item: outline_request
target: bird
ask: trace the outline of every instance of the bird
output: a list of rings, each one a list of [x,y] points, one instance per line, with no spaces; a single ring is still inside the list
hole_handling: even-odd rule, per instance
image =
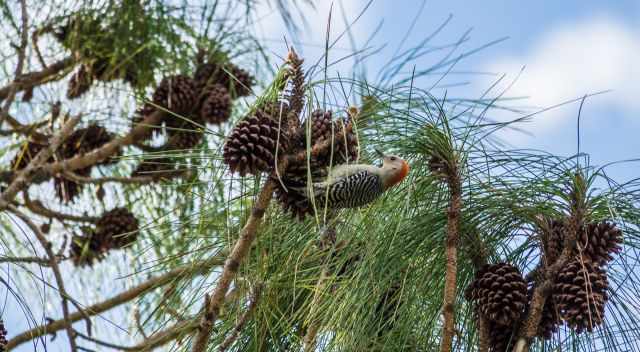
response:
[[[382,166],[367,164],[342,164],[331,169],[324,180],[311,183],[310,186],[293,188],[293,191],[300,193],[320,206],[330,209],[359,208],[373,202],[388,190],[397,185],[408,175],[410,168],[408,162],[396,155],[386,155],[376,149],[377,154],[382,158]]]

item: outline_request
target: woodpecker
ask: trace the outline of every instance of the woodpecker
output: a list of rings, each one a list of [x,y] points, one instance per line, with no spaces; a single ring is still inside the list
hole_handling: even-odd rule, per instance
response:
[[[378,151],[377,152],[382,158],[382,166],[377,166],[366,164],[347,164],[337,166],[331,170],[324,181],[313,183],[311,187],[296,190],[302,191],[307,198],[313,198],[320,208],[326,205],[329,209],[352,208],[360,207],[372,202],[389,189],[398,184],[406,177],[409,171],[409,164],[400,157],[393,155],[385,155]]]

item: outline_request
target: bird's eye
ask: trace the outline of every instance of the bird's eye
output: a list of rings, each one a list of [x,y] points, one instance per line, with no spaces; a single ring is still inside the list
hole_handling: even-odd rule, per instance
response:
[[[392,161],[396,161],[398,159],[395,157],[390,157],[391,162]]]

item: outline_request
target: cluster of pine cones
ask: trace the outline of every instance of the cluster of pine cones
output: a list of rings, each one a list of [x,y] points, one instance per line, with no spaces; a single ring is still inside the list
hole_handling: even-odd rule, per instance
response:
[[[269,176],[277,178],[275,195],[285,211],[300,219],[314,212],[314,207],[306,197],[302,197],[293,192],[289,192],[289,187],[304,187],[309,177],[313,180],[319,180],[326,175],[329,167],[349,162],[354,162],[358,157],[358,142],[354,129],[355,120],[351,118],[334,118],[331,111],[315,110],[306,118],[302,118],[304,93],[304,75],[301,68],[302,61],[293,53],[288,61],[290,66],[288,74],[292,85],[289,91],[283,92],[284,100],[262,103],[238,123],[228,136],[223,151],[224,162],[228,165],[232,173],[238,173],[242,176],[260,174],[264,172],[272,173],[276,169],[277,163],[288,157],[288,165],[283,174]],[[309,160],[305,155],[309,149]]]
[[[102,260],[111,249],[122,249],[128,247],[136,241],[139,230],[139,224],[137,219],[130,211],[125,208],[115,208],[103,214],[96,223],[96,227],[81,236],[74,236],[73,241],[70,247],[70,256],[76,266],[92,266],[94,262]]]
[[[172,150],[192,149],[202,141],[204,134],[201,126],[205,124],[220,124],[230,119],[233,100],[250,94],[254,79],[249,73],[231,63],[208,62],[199,64],[193,77],[185,75],[176,75],[167,77],[163,79],[153,94],[150,103],[145,104],[138,112],[134,120],[134,124],[140,124],[145,117],[158,110],[169,111],[165,115],[162,123],[166,132],[167,142],[163,149]],[[167,172],[174,170],[174,165],[168,160],[149,159],[143,161],[133,172],[132,176],[147,176],[160,177]],[[151,128],[146,136],[151,139],[153,131],[159,131]]]
[[[623,240],[622,232],[615,224],[608,221],[587,223],[578,232],[578,240],[570,262],[561,269],[553,285],[551,295],[547,298],[538,332],[539,336],[549,340],[563,321],[578,334],[584,331],[592,332],[595,327],[603,323],[605,312],[605,306],[608,300],[607,290],[608,284],[606,265],[612,260],[614,255],[620,253]],[[555,220],[548,220],[548,230],[543,235],[543,260],[545,268],[552,265],[557,261],[564,248],[565,231],[569,228],[565,221]]]
[[[621,252],[622,232],[612,223],[607,221],[588,223],[579,233],[577,246],[572,260],[560,270],[543,308],[537,336],[550,340],[563,322],[577,334],[585,331],[592,332],[595,327],[603,323],[604,319],[608,285],[606,264],[613,259],[613,255]],[[530,304],[535,286],[527,287],[527,283],[517,268],[506,263],[484,265],[477,273],[465,294],[466,298],[474,303],[476,310],[489,322],[490,342],[491,351],[496,352],[508,351],[511,347],[517,328]],[[564,238],[567,227],[563,221],[554,220],[549,222],[548,231],[543,237],[543,270],[557,261],[564,248]]]
[[[103,146],[114,138],[113,134],[109,132],[103,127],[93,123],[87,127],[79,129],[70,134],[60,147],[48,162],[72,158],[79,155],[83,155]],[[25,142],[13,159],[11,165],[13,170],[20,170],[26,167],[35,156],[48,145],[48,136],[47,141],[34,139]],[[83,185],[67,178],[64,175],[54,176],[54,184],[57,196],[62,201],[66,203],[74,200],[81,192]],[[90,177],[92,166],[81,169],[73,170],[77,176]],[[98,163],[97,165],[107,165],[116,162],[116,158],[112,157]]]

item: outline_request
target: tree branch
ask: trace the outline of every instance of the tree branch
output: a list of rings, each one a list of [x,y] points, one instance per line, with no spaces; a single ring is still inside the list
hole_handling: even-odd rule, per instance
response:
[[[25,206],[32,212],[38,215],[48,218],[54,218],[60,221],[70,221],[77,222],[94,223],[100,218],[89,216],[79,216],[68,214],[61,213],[47,208],[44,206],[40,200],[31,200],[28,194],[28,192],[24,192],[24,196]]]
[[[449,189],[450,199],[447,214],[446,264],[445,285],[444,291],[443,306],[444,325],[442,331],[442,338],[440,348],[440,352],[448,352],[452,351],[453,337],[455,333],[455,306],[457,275],[457,247],[459,240],[459,226],[461,207],[462,203],[461,196],[461,182],[457,164],[458,163],[452,162],[447,169],[447,182]]]
[[[26,0],[21,0],[20,5],[22,17],[21,26],[21,41],[20,46],[18,49],[18,57],[14,77],[14,82],[18,80],[22,74],[26,56],[26,51],[28,43],[28,15],[27,11]],[[15,98],[17,91],[15,85],[8,93],[0,114],[0,127],[3,123]]]
[[[51,76],[55,75],[64,70],[74,65],[75,61],[72,56],[69,56],[48,66],[47,68],[40,71],[31,72],[23,75],[19,79],[14,81],[6,86],[0,88],[0,100],[4,100],[10,95],[12,91],[17,92],[48,82],[51,78]]]
[[[173,281],[196,274],[203,274],[207,272],[214,266],[222,265],[224,260],[220,257],[214,257],[203,261],[186,264],[170,271],[165,274],[150,279],[132,288],[102,302],[83,308],[87,315],[94,316],[128,302],[144,294],[153,289],[167,284]],[[44,325],[39,326],[19,334],[8,341],[7,348],[11,349],[21,344],[44,335],[53,333],[66,327],[64,320],[57,320]],[[83,315],[79,312],[71,313],[69,318],[72,323],[83,318]]]
[[[244,226],[240,232],[240,235],[224,265],[224,267],[212,295],[207,301],[204,314],[201,320],[195,342],[192,349],[193,352],[201,352],[205,351],[212,331],[213,326],[219,314],[221,305],[233,279],[236,275],[239,269],[241,263],[248,253],[254,240],[257,236],[257,231],[266,210],[272,198],[275,186],[275,181],[270,177],[263,186],[254,205],[252,212]],[[279,166],[282,171],[286,169],[287,161],[283,160]]]

